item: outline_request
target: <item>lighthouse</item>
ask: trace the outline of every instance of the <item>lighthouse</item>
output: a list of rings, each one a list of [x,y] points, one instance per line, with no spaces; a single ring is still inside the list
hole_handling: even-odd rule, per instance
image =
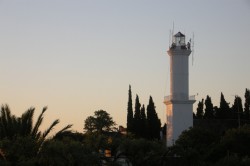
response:
[[[193,126],[193,105],[195,101],[195,96],[189,96],[189,56],[192,51],[190,47],[191,42],[185,43],[185,35],[179,32],[173,36],[172,44],[167,52],[169,56],[170,60],[170,92],[169,96],[164,96],[164,102],[166,105],[167,129],[167,146],[172,146],[178,138],[183,131]]]

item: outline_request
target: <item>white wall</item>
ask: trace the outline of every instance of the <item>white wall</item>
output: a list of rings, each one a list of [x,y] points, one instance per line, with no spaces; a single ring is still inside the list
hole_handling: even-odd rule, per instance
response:
[[[170,56],[170,95],[172,95],[174,99],[175,98],[181,99],[183,100],[187,100],[189,95],[189,59],[188,59],[191,52],[190,50],[178,50],[178,46],[176,49],[177,50],[172,50],[168,51],[168,52]]]
[[[188,129],[193,126],[193,105],[194,101],[190,101],[174,103],[167,105],[167,146],[172,146],[173,144],[178,138],[183,131]]]

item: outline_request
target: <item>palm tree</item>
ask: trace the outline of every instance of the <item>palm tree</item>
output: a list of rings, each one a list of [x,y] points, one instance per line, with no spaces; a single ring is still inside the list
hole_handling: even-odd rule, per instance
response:
[[[52,130],[59,122],[59,119],[57,119],[43,132],[39,131],[39,127],[40,127],[42,123],[44,118],[44,114],[48,107],[44,107],[37,120],[34,126],[33,125],[33,117],[35,109],[36,108],[30,108],[19,117],[12,115],[8,105],[4,105],[1,107],[0,118],[0,138],[7,138],[11,139],[16,136],[30,136],[35,139],[37,140],[41,139],[44,140]],[[57,133],[61,133],[66,131],[72,127],[72,125],[68,125]]]
[[[47,107],[43,108],[34,125],[33,127],[33,117],[35,109],[36,108],[30,108],[19,117],[12,115],[8,105],[4,105],[1,107],[0,114],[0,140],[7,139],[7,140],[15,142],[18,138],[28,138],[35,142],[37,148],[36,149],[36,154],[40,154],[39,153],[45,140],[48,135],[52,130],[59,122],[59,118],[52,122],[52,124],[43,132],[42,133],[39,129],[42,123],[44,118],[44,114],[47,109]],[[62,129],[58,132],[55,134],[58,134],[66,132],[73,126],[71,125],[67,125]],[[1,152],[5,152],[6,149],[0,147]]]

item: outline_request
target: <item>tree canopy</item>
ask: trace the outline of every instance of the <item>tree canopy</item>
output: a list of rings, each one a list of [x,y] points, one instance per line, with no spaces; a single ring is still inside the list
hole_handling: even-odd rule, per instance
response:
[[[132,132],[133,130],[133,115],[132,100],[132,95],[131,86],[129,85],[128,97],[127,112],[127,130],[128,132]]]
[[[30,108],[20,116],[22,117],[17,117],[11,113],[10,109],[9,109],[8,105],[4,105],[1,107],[0,118],[0,155],[6,160],[5,164],[8,163],[11,165],[35,165],[36,160],[38,156],[39,156],[48,135],[52,130],[59,122],[59,119],[56,119],[43,133],[39,130],[44,118],[44,114],[48,107],[44,107],[42,111],[38,117],[36,122],[33,125],[33,117],[35,108]],[[72,125],[67,125],[62,129],[54,135],[63,134],[64,132],[68,132]],[[0,160],[0,165],[2,165],[1,162]]]
[[[111,131],[116,124],[113,120],[113,119],[106,111],[102,110],[99,110],[94,112],[94,116],[90,116],[86,118],[84,126],[84,129],[88,132],[96,132],[101,133]]]
[[[128,133],[132,133],[132,135],[138,138],[156,139],[160,139],[161,123],[156,112],[155,107],[153,100],[154,99],[150,96],[148,105],[145,111],[145,107],[144,104],[140,104],[139,97],[140,96],[136,95],[135,103],[134,114],[133,116],[132,103],[132,97],[131,86],[129,86],[128,106],[127,117],[127,129]]]
[[[245,105],[244,110],[245,119],[248,120],[250,119],[250,90],[248,89],[246,89],[245,93],[244,97],[245,95],[245,102],[244,107]]]
[[[198,102],[198,105],[196,114],[196,118],[201,119],[202,119],[202,118],[204,114],[203,108],[204,106],[204,99],[202,99],[202,100]]]
[[[141,115],[140,110],[141,106],[138,95],[136,95],[135,105],[134,118],[133,129],[136,136],[139,136],[141,131]]]
[[[246,89],[244,97],[245,97],[245,101],[243,105],[243,100],[237,95],[235,95],[235,98],[233,103],[231,107],[230,105],[231,104],[227,102],[222,92],[220,98],[220,103],[219,107],[213,105],[211,98],[208,94],[204,102],[203,100],[198,102],[198,106],[196,112],[194,112],[193,117],[196,119],[205,119],[209,120],[210,119],[214,119],[223,120],[224,122],[228,121],[232,122],[236,120],[240,122],[236,122],[238,123],[242,122],[244,124],[250,124],[250,90]],[[203,108],[203,104],[205,104],[205,109]]]
[[[29,109],[20,116],[22,117],[17,117],[11,114],[11,112],[8,105],[4,105],[1,107],[0,120],[0,138],[6,138],[11,139],[17,136],[29,136],[37,140],[44,140],[52,130],[59,122],[59,119],[54,120],[50,126],[43,132],[42,133],[39,129],[42,123],[44,118],[44,114],[48,107],[44,107],[37,120],[33,126],[33,117],[35,109],[36,108],[31,108]],[[68,125],[64,128],[59,132],[63,132],[69,129],[73,125]]]
[[[231,117],[230,112],[230,110],[229,103],[226,101],[224,96],[222,92],[221,95],[220,102],[220,106],[219,109],[217,113],[217,117],[220,119],[227,119]]]
[[[205,106],[204,119],[213,119],[214,117],[214,111],[212,102],[211,97],[207,95],[205,102]]]
[[[149,139],[160,139],[160,135],[161,125],[160,119],[159,119],[155,109],[155,106],[152,98],[150,95],[149,102],[149,103],[147,107],[147,119],[148,131],[148,135]]]

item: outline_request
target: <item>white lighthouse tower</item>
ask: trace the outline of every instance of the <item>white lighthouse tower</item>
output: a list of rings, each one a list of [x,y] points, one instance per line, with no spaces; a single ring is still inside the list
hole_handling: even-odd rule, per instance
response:
[[[185,44],[185,35],[179,32],[173,36],[173,41],[171,46],[167,52],[170,58],[170,95],[164,98],[164,103],[166,104],[167,128],[167,146],[172,146],[177,139],[183,131],[193,126],[193,104],[195,101],[195,96],[189,96],[189,56],[191,52],[190,43]]]

